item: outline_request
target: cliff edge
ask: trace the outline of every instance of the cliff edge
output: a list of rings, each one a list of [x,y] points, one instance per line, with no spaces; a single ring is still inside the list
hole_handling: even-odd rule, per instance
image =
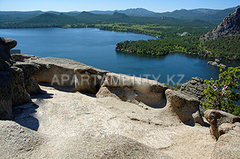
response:
[[[233,14],[229,14],[228,16],[224,18],[222,23],[216,26],[212,31],[208,32],[205,36],[205,38],[210,39],[215,39],[224,36],[230,36],[236,34],[240,34],[240,8],[237,8],[235,12]]]

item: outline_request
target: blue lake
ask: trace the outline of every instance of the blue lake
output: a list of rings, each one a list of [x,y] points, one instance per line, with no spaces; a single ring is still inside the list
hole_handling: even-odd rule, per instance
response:
[[[205,79],[213,78],[217,80],[219,72],[219,68],[207,65],[207,61],[197,57],[181,54],[174,53],[160,58],[143,57],[122,53],[117,53],[115,50],[115,46],[117,42],[121,42],[127,40],[138,40],[157,39],[150,36],[139,34],[108,31],[103,31],[93,28],[64,29],[58,28],[37,28],[31,29],[27,29],[0,29],[0,37],[17,39],[18,45],[13,49],[20,49],[22,54],[29,54],[42,57],[48,57],[46,56],[72,59],[95,67],[117,73],[121,73],[140,77],[147,77],[151,79],[156,79],[160,82],[174,84],[171,82],[178,83],[183,83],[187,80],[191,79],[191,77],[199,77]],[[232,62],[228,65],[239,66],[240,62]],[[183,76],[184,78],[180,81]]]

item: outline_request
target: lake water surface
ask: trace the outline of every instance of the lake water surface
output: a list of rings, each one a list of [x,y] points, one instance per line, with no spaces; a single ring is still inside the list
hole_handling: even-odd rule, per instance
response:
[[[207,61],[199,58],[183,54],[174,53],[160,58],[142,57],[129,54],[119,53],[115,52],[115,46],[117,42],[121,42],[127,40],[138,40],[157,39],[150,36],[139,34],[108,31],[103,31],[93,28],[64,29],[58,28],[39,28],[31,29],[0,29],[0,36],[7,38],[14,38],[18,43],[17,47],[14,49],[20,49],[22,54],[29,54],[42,57],[48,57],[46,56],[72,59],[95,67],[117,73],[121,73],[130,75],[134,75],[138,77],[146,77],[157,80],[164,83],[170,82],[170,84],[179,82],[182,83],[194,77],[199,77],[205,79],[213,78],[217,80],[219,72],[219,68],[207,65]],[[239,65],[239,62],[234,62],[234,66]],[[183,77],[182,81],[178,81]]]

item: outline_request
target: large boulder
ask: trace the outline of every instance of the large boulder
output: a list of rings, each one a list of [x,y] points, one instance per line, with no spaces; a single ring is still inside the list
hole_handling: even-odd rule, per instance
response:
[[[11,39],[5,39],[1,37],[0,38],[0,102],[0,119],[11,119],[13,118],[12,107],[12,103],[13,89],[15,86],[15,80],[14,76],[10,73],[7,71],[11,71],[10,67],[13,65],[13,61],[10,54],[10,49],[14,47],[17,43],[15,40]]]
[[[186,95],[197,99],[201,102],[203,101],[203,97],[202,93],[204,90],[206,86],[206,83],[205,85],[204,80],[198,77],[194,77],[192,78],[187,82],[183,84],[182,85],[179,90],[182,93]]]
[[[217,110],[210,109],[206,111],[205,111],[204,115],[207,120],[210,124],[211,126],[210,128],[210,132],[214,137],[217,141],[212,156],[213,159],[221,159],[230,158],[232,159],[239,158],[240,154],[240,150],[239,152],[240,146],[240,117],[221,111]]]
[[[163,84],[156,81],[142,78],[112,73],[107,73],[105,77],[105,79],[100,89],[96,95],[98,98],[109,97],[114,97],[119,99],[137,104],[141,102],[149,106],[157,108],[164,107],[166,104],[165,90],[168,88]]]
[[[31,95],[33,95],[40,94],[42,91],[39,86],[37,81],[36,76],[40,68],[40,66],[36,64],[31,63],[17,62],[14,66],[22,69],[24,74],[24,84],[27,92]]]
[[[14,60],[12,58],[10,54],[10,49],[16,46],[17,42],[16,41],[12,39],[8,39],[0,38],[0,93],[0,119],[12,119],[13,117],[12,106],[20,105],[25,103],[31,101],[31,98],[29,94],[36,94],[41,93],[41,91],[36,80],[35,76],[39,68],[37,65],[31,64],[16,64]]]
[[[165,92],[167,100],[167,104],[164,109],[168,111],[170,111],[179,118],[181,122],[189,124],[193,124],[198,123],[204,126],[205,125],[202,117],[201,116],[199,108],[199,102],[196,98],[190,97],[181,93],[180,92],[169,89]]]
[[[26,91],[24,83],[24,73],[22,69],[14,66],[12,66],[9,70],[8,72],[14,77],[14,85],[12,99],[12,106],[15,106],[23,104],[28,102],[31,101],[31,98],[27,91]]]
[[[223,128],[219,130],[219,127],[224,123],[235,124],[233,123],[240,122],[240,117],[232,115],[232,114],[227,113],[223,111],[210,109],[204,112],[204,116],[209,123],[210,125],[210,133],[217,139],[219,138],[221,134],[224,134]]]

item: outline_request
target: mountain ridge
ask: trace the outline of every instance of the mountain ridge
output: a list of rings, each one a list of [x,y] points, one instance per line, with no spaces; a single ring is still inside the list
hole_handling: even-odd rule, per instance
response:
[[[216,24],[220,23],[223,19],[225,17],[229,14],[233,13],[240,5],[238,5],[238,6],[221,10],[212,9],[204,8],[191,9],[189,10],[185,9],[175,10],[171,12],[164,12],[160,13],[147,10],[148,9],[140,8],[132,8],[124,10],[117,10],[111,11],[112,10],[105,11],[101,11],[99,10],[87,11],[94,14],[104,14],[111,15],[115,12],[121,13],[125,14],[129,16],[133,16],[154,17],[168,17],[180,19],[185,19],[189,20],[198,19],[206,21],[214,22]],[[27,12],[21,11],[0,11],[0,23],[13,22],[21,21],[29,19],[37,16],[44,13],[51,13],[56,14],[58,15],[63,14],[71,16],[75,16],[82,12],[76,11],[65,12],[49,11],[45,12],[41,11],[37,10],[39,11],[25,11]]]

